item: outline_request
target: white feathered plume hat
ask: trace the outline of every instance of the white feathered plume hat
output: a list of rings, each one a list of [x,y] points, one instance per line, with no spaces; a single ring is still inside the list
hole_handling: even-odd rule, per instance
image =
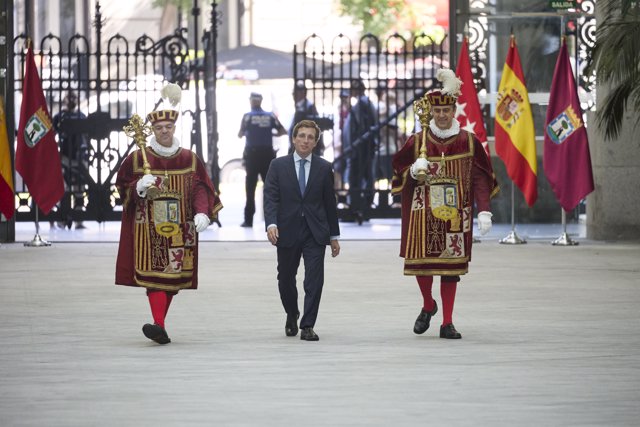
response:
[[[161,89],[160,93],[164,102],[168,102],[172,107],[176,107],[180,103],[182,92],[180,86],[174,83],[169,83]],[[163,121],[169,121],[175,123],[177,120],[179,115],[179,111],[175,109],[164,109],[160,110],[156,110],[148,114],[147,118],[151,125]]]
[[[436,74],[436,79],[442,83],[442,89],[438,89],[431,91],[427,94],[427,98],[431,106],[447,106],[456,104],[457,98],[460,94],[460,90],[462,82],[451,69],[443,69],[438,70]]]

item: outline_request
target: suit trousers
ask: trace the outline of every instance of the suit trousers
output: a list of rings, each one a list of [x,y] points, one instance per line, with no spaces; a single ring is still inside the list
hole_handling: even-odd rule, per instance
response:
[[[301,257],[304,259],[305,274],[303,283],[305,295],[304,300],[304,312],[300,324],[300,328],[313,327],[317,318],[324,280],[324,261],[326,245],[321,245],[316,242],[304,217],[300,217],[299,236],[292,247],[277,247],[278,271],[278,284],[281,301],[287,314],[298,314],[298,294],[296,284],[296,277]]]
[[[374,196],[374,181],[373,172],[374,148],[371,142],[367,141],[363,141],[359,146],[355,147],[349,162],[349,172],[348,176],[349,184],[349,204],[353,213],[359,213],[364,215],[371,207]]]
[[[244,154],[246,177],[245,182],[246,202],[244,212],[244,220],[246,224],[252,225],[254,215],[256,210],[255,199],[255,194],[258,180],[258,176],[265,182],[270,163],[275,156],[273,149],[269,146],[264,147],[247,147]]]

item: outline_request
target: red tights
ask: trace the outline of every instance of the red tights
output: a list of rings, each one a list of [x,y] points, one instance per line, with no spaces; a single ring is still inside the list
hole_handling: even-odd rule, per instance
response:
[[[445,281],[441,279],[441,293],[442,305],[443,321],[442,325],[446,325],[452,322],[452,317],[457,287],[457,281]],[[433,276],[416,276],[421,293],[423,297],[423,309],[426,311],[431,311],[434,305],[434,301],[432,295]]]
[[[154,323],[164,328],[165,326],[165,318],[168,312],[174,293],[169,293],[164,291],[152,290],[148,290],[147,293],[152,314],[154,321]]]

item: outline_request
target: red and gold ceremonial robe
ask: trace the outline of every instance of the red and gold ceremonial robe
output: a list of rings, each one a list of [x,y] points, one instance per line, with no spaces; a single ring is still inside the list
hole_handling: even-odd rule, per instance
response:
[[[452,276],[466,274],[471,256],[474,202],[479,211],[490,211],[490,198],[499,191],[489,158],[481,144],[473,135],[463,130],[456,136],[444,140],[436,137],[429,129],[411,136],[403,147],[393,158],[394,175],[392,193],[402,195],[402,230],[400,256],[405,258],[404,274],[421,276],[436,275]],[[420,183],[410,176],[410,167],[419,156],[422,144],[426,144],[426,154],[429,164],[426,182]]]
[[[169,157],[161,157],[147,147],[146,152],[152,175],[157,177],[158,194],[153,197],[140,198],[136,190],[137,181],[144,175],[142,155],[138,149],[125,159],[117,175],[116,186],[123,202],[123,212],[119,248],[116,267],[116,284],[169,291],[197,288],[198,254],[198,234],[195,230],[194,217],[197,213],[204,213],[214,220],[222,206],[202,161],[190,150],[180,148],[175,154]]]

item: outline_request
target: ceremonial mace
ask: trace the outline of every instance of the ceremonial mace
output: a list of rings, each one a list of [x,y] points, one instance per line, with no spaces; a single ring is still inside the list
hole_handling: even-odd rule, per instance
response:
[[[426,148],[427,141],[426,140],[427,130],[432,117],[431,114],[430,104],[427,99],[427,93],[423,97],[418,100],[414,101],[414,109],[415,113],[418,117],[422,130],[422,143],[419,150],[419,158],[427,159]],[[421,169],[416,172],[416,179],[423,182],[427,180],[427,169]]]
[[[131,118],[126,126],[123,127],[123,130],[126,135],[134,139],[135,144],[139,147],[142,156],[143,164],[143,171],[145,175],[151,174],[150,164],[149,164],[146,153],[146,140],[153,132],[150,126],[146,125],[141,118],[136,112]],[[147,191],[147,196],[149,199],[153,199],[158,195],[160,191],[158,187],[152,184]]]

